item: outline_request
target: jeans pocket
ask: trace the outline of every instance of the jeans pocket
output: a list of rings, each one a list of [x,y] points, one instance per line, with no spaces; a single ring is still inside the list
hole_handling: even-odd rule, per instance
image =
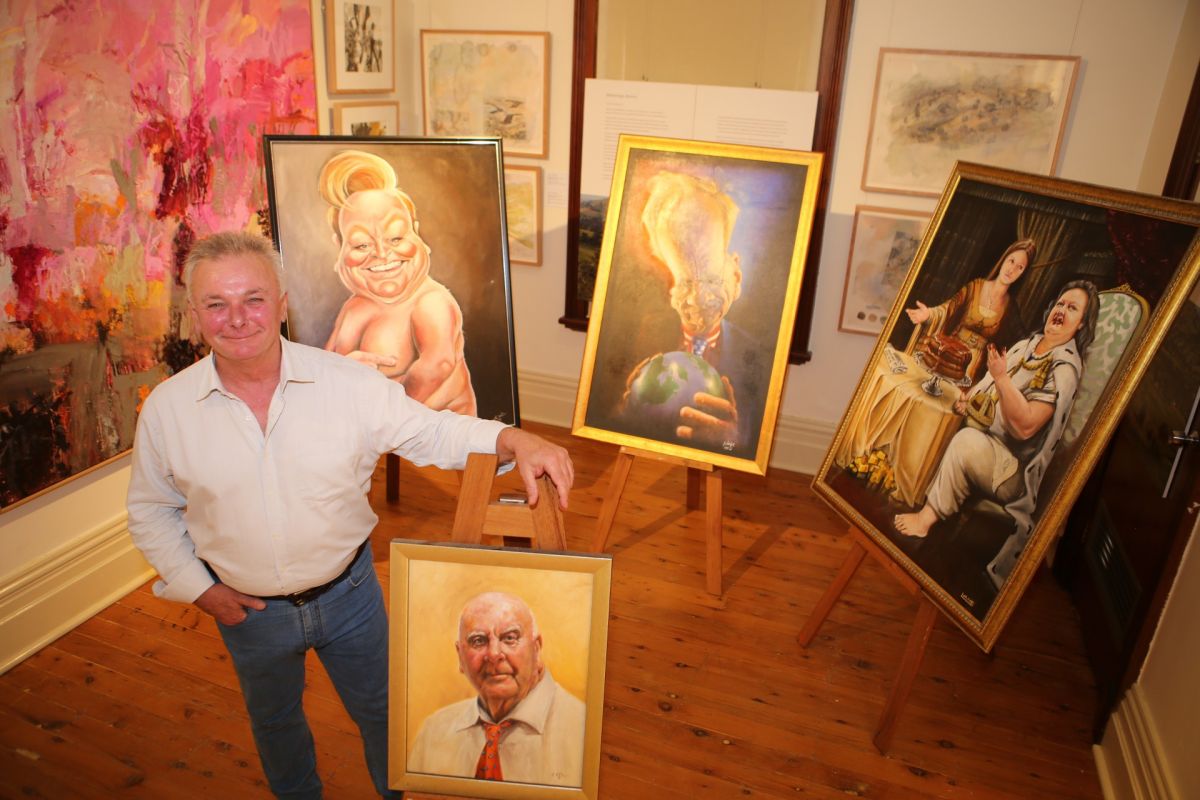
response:
[[[370,545],[368,541],[352,566],[347,580],[352,587],[356,588],[371,577],[374,571]]]

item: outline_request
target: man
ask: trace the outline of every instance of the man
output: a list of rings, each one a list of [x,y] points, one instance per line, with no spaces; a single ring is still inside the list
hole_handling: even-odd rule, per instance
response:
[[[432,410],[407,397],[402,386],[371,368],[339,355],[283,340],[278,333],[288,305],[278,256],[264,238],[241,233],[222,233],[195,243],[184,270],[191,318],[213,353],[159,385],[147,399],[138,422],[128,500],[130,530],[135,543],[161,576],[153,589],[158,596],[193,604],[214,617],[239,677],[263,767],[273,792],[283,798],[318,798],[321,791],[311,734],[301,705],[307,648],[315,648],[361,734],[369,770],[377,792],[387,797],[387,620],[367,538],[377,521],[365,495],[378,457],[389,450],[416,463],[461,468],[469,452],[496,452],[504,462],[515,459],[532,503],[537,503],[537,476],[549,475],[565,503],[574,473],[566,451],[531,434],[493,422]]]
[[[1016,343],[1007,353],[987,345],[987,374],[955,407],[968,416],[967,425],[952,438],[930,486],[924,506],[917,512],[897,515],[893,521],[898,532],[911,537],[925,537],[934,523],[956,513],[972,491],[979,490],[1001,502],[1015,523],[1015,531],[985,570],[997,589],[1008,579],[1031,533],[1039,485],[1069,416],[1083,368],[1083,357],[1093,337],[1099,309],[1096,287],[1088,281],[1066,283],[1046,312],[1042,331]]]
[[[758,427],[757,420],[739,419],[735,392],[744,379],[749,360],[757,357],[751,338],[726,319],[731,307],[741,294],[742,276],[739,254],[728,252],[739,207],[713,180],[665,170],[647,180],[648,197],[640,218],[652,255],[667,268],[670,276],[669,302],[679,316],[680,336],[674,347],[704,359],[720,373],[727,397],[700,392],[681,411],[676,436],[706,446],[718,446],[727,451],[747,444],[746,438]],[[641,363],[630,375],[635,375],[646,362]]]
[[[445,707],[430,715],[417,734],[408,763],[411,772],[577,787],[582,785],[585,704],[556,684],[541,658],[542,638],[531,610],[522,599],[511,594],[488,592],[471,598],[461,611],[456,647],[460,668],[478,695]]]

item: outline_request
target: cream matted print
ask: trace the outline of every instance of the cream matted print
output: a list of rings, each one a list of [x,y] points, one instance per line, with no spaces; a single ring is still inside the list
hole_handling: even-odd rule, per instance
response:
[[[1023,55],[882,48],[880,52],[862,186],[863,190],[934,196],[939,195],[958,160],[1046,175],[1054,173],[1080,61],[1077,56]]]

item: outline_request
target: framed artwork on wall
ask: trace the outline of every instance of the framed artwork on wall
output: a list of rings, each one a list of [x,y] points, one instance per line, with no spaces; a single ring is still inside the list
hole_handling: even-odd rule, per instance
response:
[[[397,136],[399,130],[399,103],[393,102],[359,101],[332,104],[334,134],[361,137]]]
[[[287,330],[292,340],[338,352],[377,367],[387,376],[404,384],[409,395],[436,410],[445,409],[515,424],[519,421],[510,277],[506,246],[500,143],[498,139],[453,139],[269,136],[264,139],[272,232],[282,256],[288,291]]]
[[[390,690],[389,767],[392,788],[484,798],[597,799],[611,578],[611,556],[393,540],[391,545]],[[487,675],[489,649],[501,648],[511,672],[505,679]],[[494,740],[488,741],[489,725],[497,730]]]
[[[1062,525],[1158,344],[1200,276],[1200,205],[960,162],[951,177],[813,486],[847,520],[876,542],[974,642],[990,650]]]
[[[1048,175],[1055,171],[1081,59],[1072,56],[1028,55],[882,48],[879,57],[862,185],[865,190],[937,197],[958,160]]]
[[[842,331],[877,336],[881,330],[922,238],[931,214],[923,212],[858,205],[855,211],[839,326]]]
[[[542,217],[542,171],[540,167],[522,166],[505,166],[506,209],[510,262],[537,266],[541,265]]]
[[[822,158],[811,152],[621,135],[573,423],[575,435],[764,475],[778,410]]]
[[[125,454],[131,448],[140,403],[155,386],[206,352],[191,336],[182,277],[183,263],[194,239],[220,230],[257,229],[266,208],[260,141],[262,132],[309,133],[317,131],[311,16],[309,0],[281,0],[249,7],[239,0],[159,4],[119,0],[94,6],[34,0],[4,6],[5,48],[0,114],[8,122],[0,144],[0,220],[0,453],[0,509],[9,508]],[[262,80],[244,80],[248,67]]]
[[[349,2],[345,0],[325,0],[326,54],[328,93],[335,94],[389,93],[395,90],[396,53],[394,0],[369,0],[365,2]]]
[[[506,155],[544,158],[548,155],[549,34],[545,32],[433,30],[421,30],[422,93],[425,136],[494,136],[502,138]]]

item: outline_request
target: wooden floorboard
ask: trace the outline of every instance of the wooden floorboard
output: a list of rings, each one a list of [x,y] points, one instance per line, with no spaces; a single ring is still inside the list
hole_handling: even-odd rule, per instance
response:
[[[601,797],[667,800],[761,797],[968,798],[1101,798],[1090,742],[1095,692],[1070,599],[1043,571],[1033,582],[992,654],[984,654],[946,619],[939,619],[887,755],[877,753],[870,740],[916,613],[917,604],[877,565],[865,562],[807,650],[799,648],[795,636],[850,549],[845,524],[812,493],[809,477],[775,470],[767,477],[726,474],[723,596],[705,592],[704,512],[685,508],[686,476],[681,468],[639,458],[634,463],[608,543],[614,563],[600,777]],[[233,669],[212,620],[195,609],[154,597],[147,583],[0,676],[0,798],[268,798]],[[388,546],[393,538],[447,541],[459,484],[455,473],[403,466],[400,504],[385,503],[382,467],[372,481],[372,500],[381,518],[371,548],[386,589]],[[329,799],[372,796],[357,734],[317,659],[310,655],[306,703]],[[561,429],[532,424],[528,427],[568,446],[576,459],[577,484],[565,517],[569,548],[585,551],[592,539],[617,451],[611,446],[574,439]],[[515,474],[498,480],[505,491],[520,488]]]

